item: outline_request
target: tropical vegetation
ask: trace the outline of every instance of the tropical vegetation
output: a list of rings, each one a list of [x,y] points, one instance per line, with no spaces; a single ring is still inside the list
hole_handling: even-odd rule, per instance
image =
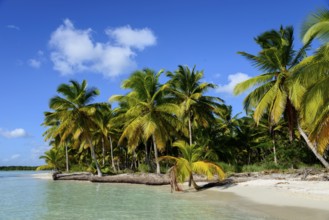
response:
[[[174,174],[174,179],[179,182],[189,180],[189,184],[199,189],[193,178],[193,174],[203,174],[210,178],[214,175],[220,179],[225,177],[224,172],[236,172],[263,169],[283,169],[314,165],[328,168],[329,120],[329,10],[322,9],[309,16],[304,23],[301,34],[304,44],[300,49],[294,49],[294,28],[289,26],[266,31],[254,39],[260,50],[256,55],[245,52],[237,52],[250,61],[260,73],[236,86],[234,90],[236,94],[248,92],[243,104],[246,113],[236,113],[222,98],[208,95],[210,91],[216,87],[214,83],[205,82],[203,71],[181,65],[174,71],[154,70],[147,68],[134,71],[121,85],[128,93],[110,96],[109,103],[96,103],[91,101],[100,93],[97,89],[88,87],[86,81],[79,82],[72,80],[67,84],[62,84],[57,88],[58,95],[50,99],[49,110],[44,115],[45,139],[52,148],[41,157],[48,163],[38,169],[53,169],[61,171],[87,170],[98,174],[114,174],[124,172],[154,172],[158,174],[169,171]],[[320,48],[312,48],[312,43],[319,38],[321,42]]]

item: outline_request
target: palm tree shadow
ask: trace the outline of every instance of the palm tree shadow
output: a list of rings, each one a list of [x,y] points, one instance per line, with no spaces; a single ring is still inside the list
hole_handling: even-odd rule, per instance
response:
[[[221,181],[208,183],[204,185],[199,187],[197,190],[197,191],[201,191],[209,189],[215,187],[219,187],[219,186],[223,188],[224,189],[226,189],[237,185],[238,184],[234,183],[233,179],[226,179]]]

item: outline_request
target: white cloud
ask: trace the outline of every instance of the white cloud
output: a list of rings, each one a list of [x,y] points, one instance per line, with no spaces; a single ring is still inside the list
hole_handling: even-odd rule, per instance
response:
[[[80,30],[75,28],[72,22],[68,19],[65,19],[63,24],[58,27],[51,35],[49,42],[51,50],[51,59],[54,65],[54,69],[64,75],[73,74],[79,72],[88,72],[86,71],[100,73],[107,77],[113,77],[131,70],[136,67],[136,63],[134,59],[136,56],[136,52],[134,48],[141,50],[148,46],[155,45],[156,39],[151,30],[146,28],[142,29],[133,29],[128,26],[115,29],[111,29],[105,30],[110,39],[106,42],[95,42],[91,36],[92,30],[90,29]]]
[[[0,136],[7,138],[14,138],[27,137],[28,135],[27,133],[24,129],[20,128],[15,129],[10,131],[9,130],[5,130],[1,128],[0,129]]]
[[[41,61],[40,61],[36,59],[30,59],[29,61],[28,59],[28,64],[32,67],[37,69],[41,67]]]
[[[6,27],[10,29],[13,29],[18,31],[21,29],[17,26],[13,25],[7,25]]]
[[[239,83],[251,78],[249,75],[243,73],[237,72],[239,73],[233,74],[228,75],[228,84],[224,85],[219,85],[217,89],[215,90],[219,93],[226,93],[233,94],[234,87]]]
[[[139,29],[135,29],[131,28],[128,24],[128,26],[121,27],[114,29],[107,29],[106,32],[108,36],[113,38],[116,42],[119,45],[127,47],[132,47],[141,50],[148,46],[152,46],[156,44],[156,38],[151,30],[147,28]]]

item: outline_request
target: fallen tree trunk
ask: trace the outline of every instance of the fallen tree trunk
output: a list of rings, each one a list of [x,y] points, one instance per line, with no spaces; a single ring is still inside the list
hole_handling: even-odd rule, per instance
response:
[[[53,180],[67,180],[88,181],[94,182],[115,183],[128,183],[135,184],[156,185],[168,185],[170,184],[170,180],[169,175],[157,174],[124,174],[109,176],[101,176],[103,177],[95,176],[91,175],[93,174],[87,173],[78,173],[66,174],[54,173],[53,176]]]
[[[91,173],[83,172],[81,173],[72,173],[66,174],[58,173],[54,173],[52,176],[54,181],[55,180],[72,180],[85,181],[89,181],[92,176],[92,174]]]
[[[122,174],[118,175],[110,176],[99,177],[95,176],[91,177],[90,181],[93,182],[118,183],[130,183],[135,184],[156,185],[169,185],[170,183],[170,179],[168,175],[156,174]]]

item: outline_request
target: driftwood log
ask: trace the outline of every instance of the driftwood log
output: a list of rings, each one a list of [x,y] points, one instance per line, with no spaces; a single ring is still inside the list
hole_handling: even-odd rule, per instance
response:
[[[123,174],[111,176],[106,176],[100,177],[96,176],[92,176],[90,180],[92,182],[97,182],[116,183],[130,183],[135,184],[156,185],[169,185],[170,183],[170,179],[168,175],[158,174],[145,174],[141,173],[143,174]]]
[[[156,185],[168,185],[170,184],[170,180],[168,175],[159,174],[151,174],[153,173],[147,174],[122,174],[110,176],[104,176],[100,177],[91,175],[93,174],[87,173],[80,173],[64,174],[56,173],[54,174],[53,175],[53,180],[67,180],[88,181],[94,182],[115,183],[130,183],[135,184]]]
[[[92,176],[92,174],[87,172],[82,172],[78,173],[68,173],[70,174],[54,173],[52,176],[54,181],[55,180],[69,180],[86,181],[90,181],[90,179]]]

